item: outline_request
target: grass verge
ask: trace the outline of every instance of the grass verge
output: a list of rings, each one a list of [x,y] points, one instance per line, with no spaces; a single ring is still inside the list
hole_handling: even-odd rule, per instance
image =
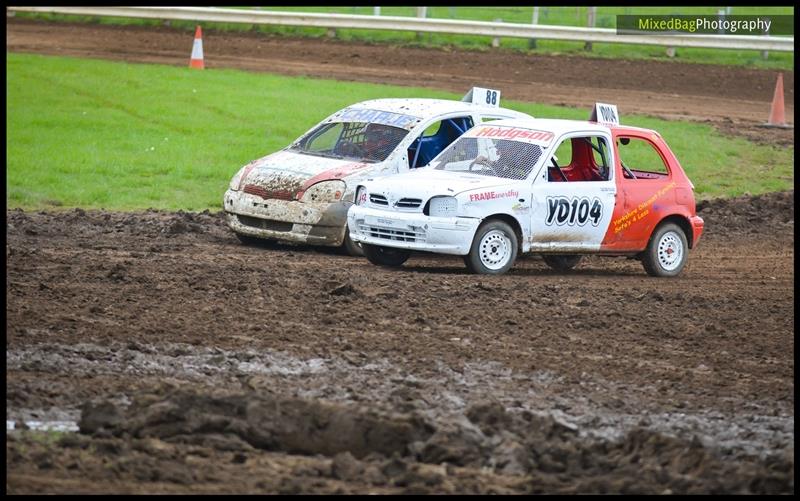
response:
[[[384,97],[422,97],[460,99],[460,95],[427,89],[282,76],[233,70],[198,70],[159,65],[133,64],[95,60],[9,53],[7,57],[7,206],[31,209],[65,207],[102,208],[120,210],[152,208],[174,210],[217,210],[229,181],[241,165],[284,147],[329,114],[356,101]],[[693,181],[701,198],[783,190],[793,188],[793,148],[774,148],[720,135],[711,126],[636,116],[623,117],[623,123],[655,129],[663,135]],[[506,101],[505,106],[541,117],[587,119],[588,110]]]

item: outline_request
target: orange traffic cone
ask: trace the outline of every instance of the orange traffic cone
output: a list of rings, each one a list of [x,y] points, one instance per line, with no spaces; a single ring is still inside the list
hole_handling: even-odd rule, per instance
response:
[[[202,31],[200,26],[198,25],[196,29],[192,52],[191,54],[190,65],[191,68],[204,69],[204,60],[202,42]]]
[[[779,127],[788,128],[792,126],[786,124],[785,114],[784,97],[783,78],[782,73],[779,73],[775,89],[768,122],[764,125],[772,127]]]

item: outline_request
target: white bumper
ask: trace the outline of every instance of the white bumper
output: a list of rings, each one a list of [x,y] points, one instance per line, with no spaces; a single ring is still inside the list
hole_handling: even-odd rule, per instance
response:
[[[481,221],[476,218],[452,217],[432,217],[417,213],[407,213],[375,209],[353,205],[348,212],[347,216],[351,239],[356,242],[398,248],[446,254],[465,255],[469,253],[475,233]]]
[[[347,202],[322,203],[266,199],[241,191],[235,191],[228,189],[224,195],[223,204],[229,227],[236,233],[263,238],[306,243],[316,245],[338,246],[343,243],[347,211],[351,203]]]

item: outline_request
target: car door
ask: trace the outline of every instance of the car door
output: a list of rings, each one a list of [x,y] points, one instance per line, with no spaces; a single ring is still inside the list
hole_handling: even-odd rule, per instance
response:
[[[615,176],[610,133],[594,131],[569,133],[562,137],[546,159],[544,165],[532,183],[530,252],[583,252],[599,250],[614,210],[616,198]]]

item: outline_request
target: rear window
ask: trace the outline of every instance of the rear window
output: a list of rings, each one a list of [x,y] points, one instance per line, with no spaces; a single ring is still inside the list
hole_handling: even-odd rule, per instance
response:
[[[623,174],[625,178],[632,179],[662,179],[669,176],[669,172],[666,163],[654,145],[648,141],[637,137],[627,137],[621,136],[617,138],[617,149],[623,168]]]

